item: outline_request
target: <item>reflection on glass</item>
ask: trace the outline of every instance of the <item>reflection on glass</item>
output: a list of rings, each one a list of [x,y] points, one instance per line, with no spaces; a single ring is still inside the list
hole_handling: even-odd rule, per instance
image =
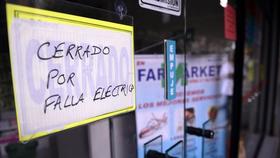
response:
[[[212,139],[207,139],[203,138],[202,143],[202,158],[211,157],[217,157],[217,145],[215,139],[217,138],[215,137]],[[214,124],[215,124],[213,120],[210,119],[203,124],[203,129],[214,129],[212,128]]]
[[[226,142],[227,130],[226,111],[225,107],[211,106],[209,110],[208,115],[209,120],[203,123],[203,129],[206,130],[206,129],[211,130],[215,132],[215,136],[211,139],[203,138],[202,141],[202,158],[225,157],[226,157]]]
[[[183,141],[180,141],[178,142],[174,145],[168,149],[166,151],[166,157],[169,158],[183,158]]]
[[[145,158],[147,158],[147,155],[148,151],[152,150],[155,151],[162,152],[162,135],[160,135],[150,140],[144,144],[144,152]]]

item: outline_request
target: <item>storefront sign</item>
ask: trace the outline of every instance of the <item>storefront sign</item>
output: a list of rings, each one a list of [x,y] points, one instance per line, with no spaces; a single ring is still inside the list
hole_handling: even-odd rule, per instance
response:
[[[177,97],[172,100],[166,100],[164,96],[164,55],[135,55],[137,83],[136,81],[137,89],[137,108],[136,112],[137,132],[138,154],[138,158],[143,158],[152,152],[156,153],[159,152],[164,154],[169,151],[174,157],[182,158],[183,151],[180,147],[182,146],[184,138],[184,111],[183,96],[184,86],[183,88],[184,80],[183,72],[184,68],[183,63],[182,56],[177,56],[177,65],[173,65],[176,67],[177,83],[175,83],[177,90]],[[173,151],[176,149],[180,150],[174,155]]]
[[[202,157],[205,153],[204,157],[225,157],[226,153],[227,111],[227,106],[225,101],[225,97],[220,94],[221,84],[220,72],[223,65],[227,58],[224,54],[212,54],[210,55],[191,55],[187,57],[186,70],[184,64],[184,55],[176,55],[176,91],[177,98],[170,100],[165,100],[164,95],[164,55],[140,55],[136,56],[137,100],[137,107],[136,114],[137,128],[138,158],[143,158],[147,155],[149,150],[165,153],[175,144],[184,139],[184,126],[194,127],[209,129],[215,131],[215,137],[212,139],[206,139],[203,141],[201,137],[187,134],[185,151],[187,157]],[[187,83],[186,89],[186,93],[184,93],[184,83]],[[185,77],[186,74],[187,82],[184,81]],[[184,108],[184,101],[186,101],[186,105]],[[184,118],[186,123],[184,125]],[[177,153],[181,153],[179,150]]]
[[[168,0],[164,1],[148,0],[139,0],[139,5],[144,8],[161,12],[173,15],[180,16],[181,14],[181,9],[182,3],[181,5],[181,0]]]
[[[164,41],[165,53],[165,90],[165,95],[168,100],[171,100],[176,98],[176,70],[176,41],[172,40],[166,40]]]
[[[134,58],[133,53],[133,26],[119,24],[50,11],[9,4],[7,4],[7,13],[9,37],[10,51],[14,91],[20,140],[25,141],[52,133],[123,113],[135,110]]]

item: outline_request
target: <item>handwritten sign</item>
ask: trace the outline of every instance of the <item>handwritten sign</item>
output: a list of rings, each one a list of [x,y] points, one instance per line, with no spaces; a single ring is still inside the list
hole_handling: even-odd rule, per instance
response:
[[[19,127],[19,137],[21,141],[28,140],[66,129],[74,127],[104,118],[131,111],[135,109],[135,94],[133,50],[133,27],[131,26],[108,22],[55,12],[9,4],[7,4],[7,8],[9,39],[13,81],[18,123]]]

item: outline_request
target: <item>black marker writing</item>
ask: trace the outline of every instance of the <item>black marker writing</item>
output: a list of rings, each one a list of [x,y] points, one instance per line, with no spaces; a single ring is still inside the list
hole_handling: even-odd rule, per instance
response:
[[[122,84],[118,85],[114,87],[111,85],[110,85],[107,87],[106,88],[100,87],[96,89],[95,94],[93,100],[93,101],[107,99],[105,98],[112,97],[116,97],[120,95],[128,96],[127,95],[127,94],[132,92],[134,89],[134,85],[132,84],[126,85],[128,84]]]
[[[80,45],[70,44],[67,46],[65,42],[62,42],[54,46],[48,41],[43,43],[38,47],[37,53],[37,57],[41,60],[47,60],[59,58],[68,57],[73,60],[77,59],[78,60],[83,60],[90,57],[91,56],[100,54],[107,55],[110,53],[110,48],[107,46],[102,47],[94,45],[88,45],[84,46]],[[47,49],[50,50],[55,50],[51,52],[49,52],[46,54],[43,53],[42,48],[50,48],[53,47],[53,49]]]
[[[49,89],[50,80],[52,79],[56,79],[56,83],[60,85],[65,84],[63,83],[68,83],[66,84],[70,83],[74,88],[74,84],[73,79],[75,77],[75,73],[73,71],[68,77],[64,77],[67,75],[63,74],[60,74],[58,69],[53,69],[49,71],[47,79],[47,89]]]
[[[44,111],[45,115],[47,113],[47,109],[52,106],[53,106],[53,110],[57,110],[55,109],[59,108],[59,110],[62,110],[62,106],[63,108],[67,108],[69,107],[78,105],[79,103],[83,103],[84,99],[85,99],[83,95],[83,93],[82,92],[79,98],[78,98],[74,96],[67,95],[67,97],[65,99],[63,98],[58,94],[52,95],[45,100]],[[63,101],[62,103],[62,99],[64,99]]]

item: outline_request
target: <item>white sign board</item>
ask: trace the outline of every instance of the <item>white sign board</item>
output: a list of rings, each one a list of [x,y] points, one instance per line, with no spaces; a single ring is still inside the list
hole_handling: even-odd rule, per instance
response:
[[[181,15],[181,11],[182,5],[181,0],[139,0],[139,5],[144,8],[161,12],[168,14],[179,16]]]
[[[55,22],[37,20],[26,18],[14,17],[8,21],[10,23],[9,34],[11,53],[11,59],[13,82],[20,135],[20,140],[27,140],[42,136],[51,133],[91,122],[97,120],[133,110],[135,109],[135,95],[134,72],[132,27],[113,23],[107,26],[108,22],[92,21],[87,18],[88,22],[93,22],[91,26],[85,26],[77,25],[72,21],[73,25]],[[52,15],[58,15],[62,13],[52,13]],[[26,9],[26,7],[20,7],[20,9]],[[80,21],[84,19],[80,16]]]

